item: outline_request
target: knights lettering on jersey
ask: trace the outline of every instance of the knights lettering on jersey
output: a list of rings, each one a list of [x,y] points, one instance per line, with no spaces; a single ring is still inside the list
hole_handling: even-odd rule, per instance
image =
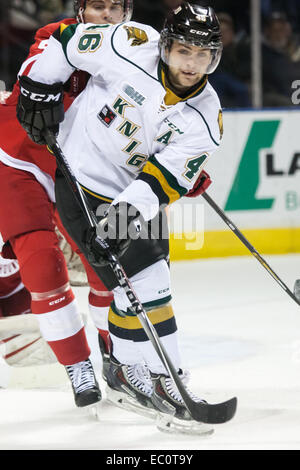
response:
[[[118,97],[115,102],[114,101],[113,107],[121,117],[125,118],[125,111],[127,107],[133,107],[133,105],[126,100],[124,99],[120,96],[118,96]]]

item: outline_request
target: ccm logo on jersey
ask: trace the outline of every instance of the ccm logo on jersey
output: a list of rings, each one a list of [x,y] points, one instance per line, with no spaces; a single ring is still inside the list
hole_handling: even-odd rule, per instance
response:
[[[61,97],[61,93],[55,94],[57,95],[51,94],[39,94],[31,92],[22,87],[21,88],[21,93],[26,97],[27,97],[31,100],[39,102],[44,102],[59,101]]]
[[[53,301],[49,302],[49,306],[55,305],[59,303],[60,303],[65,300],[66,297],[64,296],[60,298]]]

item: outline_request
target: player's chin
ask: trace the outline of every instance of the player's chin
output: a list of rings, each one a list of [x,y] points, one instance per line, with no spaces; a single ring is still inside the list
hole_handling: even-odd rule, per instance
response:
[[[191,73],[181,72],[179,78],[180,81],[183,86],[192,86],[196,84],[200,79],[201,77],[200,75],[195,73]]]

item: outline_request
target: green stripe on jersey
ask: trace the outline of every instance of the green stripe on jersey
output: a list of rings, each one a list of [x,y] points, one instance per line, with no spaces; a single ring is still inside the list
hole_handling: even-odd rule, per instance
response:
[[[149,157],[148,161],[150,162],[159,169],[166,179],[170,187],[172,188],[180,194],[180,197],[184,196],[188,191],[188,190],[180,185],[179,184],[176,178],[162,165],[157,160],[154,155],[153,155]]]
[[[64,53],[69,64],[73,67],[75,67],[70,62],[67,55],[67,46],[70,40],[74,35],[79,24],[72,24],[65,28],[60,35],[60,42],[61,42]]]

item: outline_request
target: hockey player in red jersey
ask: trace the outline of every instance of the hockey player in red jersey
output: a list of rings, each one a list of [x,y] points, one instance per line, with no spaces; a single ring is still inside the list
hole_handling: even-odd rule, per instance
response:
[[[16,256],[19,263],[22,281],[31,295],[31,310],[38,318],[41,332],[60,363],[65,365],[73,387],[76,405],[83,406],[98,402],[102,397],[89,359],[90,350],[86,337],[83,324],[74,295],[70,287],[65,260],[60,248],[55,229],[56,225],[70,243],[73,249],[77,250],[75,245],[66,234],[54,210],[54,178],[56,167],[55,159],[50,157],[46,148],[35,144],[29,139],[16,119],[16,109],[20,88],[18,81],[11,94],[0,108],[0,228],[5,244],[2,252],[4,257],[9,258]],[[74,4],[77,20],[82,22],[107,23],[119,23],[130,18],[131,12],[131,0],[75,0]],[[100,348],[108,352],[109,339],[107,324],[107,313],[112,297],[82,256],[87,272],[90,286],[89,301],[90,313],[99,332]],[[38,31],[28,56],[20,70],[20,75],[26,75],[39,55],[46,48],[49,37],[56,30],[60,23],[46,25]],[[87,74],[76,71],[69,80],[68,91],[64,93],[64,105],[66,109],[83,89],[89,77]],[[64,25],[76,23],[74,18],[62,21]]]

